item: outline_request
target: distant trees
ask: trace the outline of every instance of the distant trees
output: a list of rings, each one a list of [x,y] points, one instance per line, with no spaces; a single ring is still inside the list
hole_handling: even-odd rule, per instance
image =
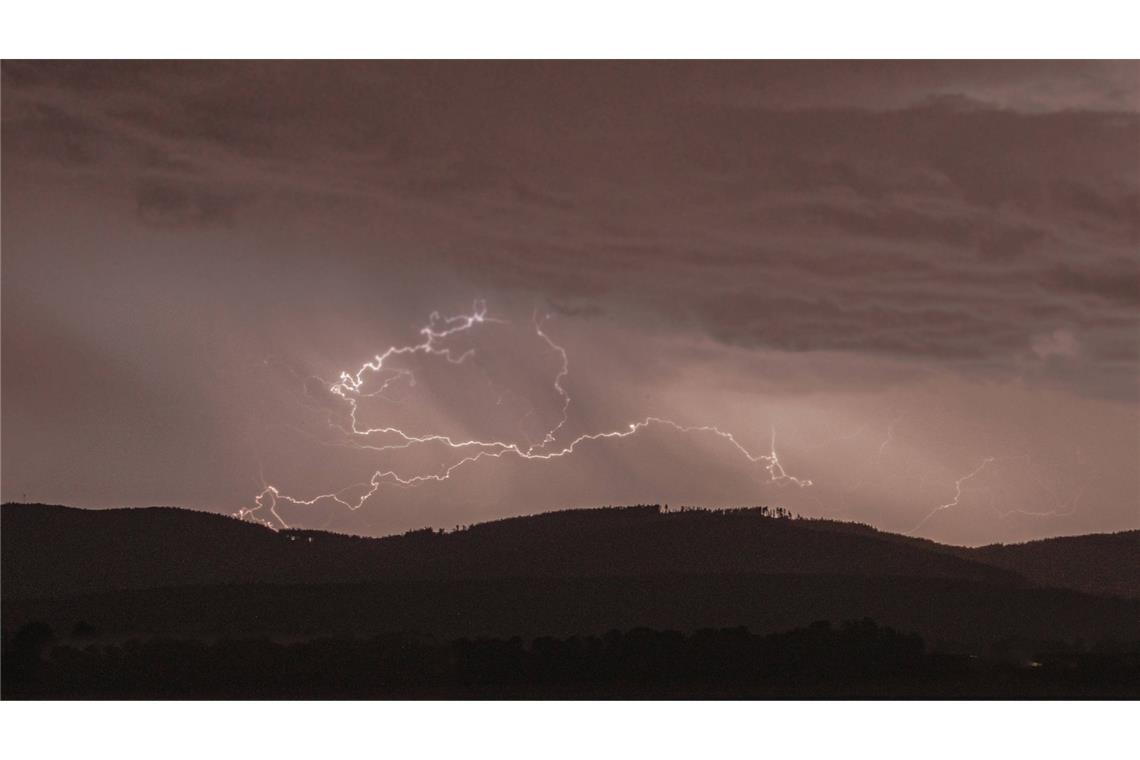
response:
[[[836,625],[823,621],[782,633],[757,635],[742,627],[698,630],[690,633],[644,628],[565,638],[467,638],[448,642],[407,634],[388,634],[367,638],[318,638],[287,644],[261,639],[203,641],[182,639],[131,640],[124,643],[52,646],[51,629],[38,622],[3,638],[2,697],[137,697],[314,698],[599,696],[748,696],[821,697],[831,695],[1031,696],[1035,684],[1051,695],[1133,694],[1140,679],[1140,642],[1108,652],[1086,651],[1071,647],[1043,653],[1030,642],[1017,644],[1031,657],[970,659],[967,655],[927,653],[922,639],[864,619]]]
[[[204,640],[149,638],[116,643],[56,643],[51,627],[32,622],[14,632],[4,631],[0,685],[3,698],[52,697],[312,698],[629,696],[738,696],[817,697],[831,696],[1034,696],[1034,687],[1051,696],[1135,696],[1140,680],[1140,642],[1115,642],[1109,648],[1018,640],[1001,641],[981,659],[927,651],[922,639],[864,619],[835,625],[826,621],[780,633],[757,635],[743,627],[697,630],[691,633],[643,628],[564,638],[467,638],[446,642],[412,634],[392,633],[371,637],[315,638],[284,644],[266,638]]]
[[[683,505],[676,508],[676,514],[680,514],[697,512],[709,515],[732,515],[746,513],[755,513],[763,517],[776,517],[782,520],[801,520],[801,516],[784,507],[770,507],[766,505],[755,507],[692,507]],[[646,508],[657,509],[659,514],[670,514],[669,504],[659,508],[654,505],[637,505],[632,507],[623,507],[627,509],[642,509]]]
[[[829,679],[894,673],[923,657],[922,640],[864,621],[836,627],[824,622],[783,634],[755,635],[742,628],[700,630],[690,634],[644,628],[609,632],[603,636],[539,637],[528,643],[519,638],[466,638],[446,643],[414,635],[391,634],[368,638],[318,638],[286,645],[266,639],[222,639],[214,642],[154,638],[115,644],[53,645],[52,630],[43,623],[30,623],[4,639],[2,685],[5,697],[28,695],[183,697],[375,696],[413,693],[426,688],[445,695],[461,695],[473,690],[512,688],[536,693],[567,688],[646,689],[730,686],[734,688],[809,675]]]

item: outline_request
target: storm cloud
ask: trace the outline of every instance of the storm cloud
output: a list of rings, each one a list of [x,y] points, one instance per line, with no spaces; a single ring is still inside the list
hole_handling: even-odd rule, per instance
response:
[[[525,311],[538,303],[593,338],[583,347],[590,370],[628,378],[592,411],[625,409],[627,400],[682,392],[672,382],[736,385],[749,376],[763,393],[842,395],[929,385],[1016,388],[1027,409],[1047,397],[1126,411],[1121,425],[1134,425],[1140,367],[1140,66],[1125,62],[979,62],[687,63],[279,63],[5,62],[3,69],[5,406],[32,404],[36,385],[16,377],[31,346],[8,326],[30,320],[45,300],[57,302],[52,324],[92,321],[86,352],[112,352],[149,341],[135,325],[183,308],[199,324],[178,356],[205,358],[223,386],[269,355],[294,368],[296,383],[371,355],[380,316],[391,338],[414,331],[429,311],[480,297]],[[1136,526],[1137,478],[1119,475],[1087,526]],[[35,447],[12,454],[16,424],[5,417],[5,498]],[[227,421],[252,413],[233,396],[195,390],[213,399],[216,417]],[[198,365],[182,372],[175,357],[154,382],[181,388],[205,371]],[[854,515],[902,527],[907,520],[867,503]],[[129,295],[136,315],[127,318],[109,304]],[[53,278],[70,273],[105,299]],[[215,498],[171,491],[168,501]],[[1035,521],[1010,535],[1051,530]],[[1091,439],[1060,448],[1098,449]]]

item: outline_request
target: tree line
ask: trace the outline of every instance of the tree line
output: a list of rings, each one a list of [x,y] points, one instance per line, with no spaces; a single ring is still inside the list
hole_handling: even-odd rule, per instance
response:
[[[1099,652],[1054,647],[1051,652],[986,660],[926,651],[922,638],[863,620],[834,625],[824,621],[783,633],[759,635],[742,628],[710,629],[684,633],[643,628],[567,638],[468,638],[445,642],[413,634],[389,634],[366,638],[319,638],[286,644],[268,639],[135,639],[120,643],[99,643],[90,627],[78,626],[67,639],[57,641],[53,630],[38,622],[4,635],[0,690],[5,698],[345,698],[486,697],[730,697],[941,696],[1140,696],[1140,643]]]

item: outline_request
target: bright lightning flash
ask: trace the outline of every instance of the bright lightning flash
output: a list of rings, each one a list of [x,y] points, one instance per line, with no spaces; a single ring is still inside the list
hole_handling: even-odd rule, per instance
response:
[[[955,494],[951,501],[935,507],[925,516],[907,533],[912,534],[916,532],[928,521],[937,514],[941,512],[952,508],[958,506],[963,495],[963,491],[962,487],[964,483],[972,479],[982,472],[986,467],[995,461],[993,457],[986,457],[976,468],[969,473],[959,478],[955,482]]]
[[[582,445],[601,440],[628,438],[653,425],[686,434],[703,434],[727,441],[746,462],[762,465],[769,481],[804,488],[812,485],[812,480],[789,475],[777,455],[774,426],[771,431],[769,451],[765,453],[753,453],[732,434],[714,425],[684,425],[666,418],[647,416],[610,430],[583,434],[559,444],[559,435],[567,422],[571,399],[563,384],[569,373],[569,354],[543,330],[544,320],[535,315],[533,321],[535,334],[560,356],[561,364],[552,385],[562,403],[560,420],[543,434],[540,441],[525,446],[505,440],[459,440],[442,433],[415,435],[393,425],[370,427],[360,423],[357,416],[359,399],[377,396],[399,380],[413,385],[416,379],[410,370],[385,366],[390,359],[419,355],[439,357],[454,365],[464,364],[476,351],[472,348],[458,354],[444,344],[452,336],[479,329],[487,324],[504,322],[488,316],[485,302],[477,300],[471,313],[447,318],[433,312],[427,325],[419,330],[423,338],[419,343],[389,347],[353,372],[344,371],[328,390],[346,402],[350,425],[345,431],[354,447],[379,452],[434,445],[465,452],[458,461],[429,473],[401,473],[391,469],[376,469],[367,480],[304,500],[284,494],[276,486],[264,483],[253,507],[240,509],[237,517],[259,521],[273,528],[289,526],[276,509],[280,503],[307,506],[323,503],[338,504],[351,510],[359,509],[384,483],[407,486],[448,480],[456,470],[483,460],[509,456],[524,460],[553,460],[571,455]],[[379,444],[368,443],[376,437],[385,437],[396,442]],[[273,516],[276,524],[256,514],[263,510]],[[380,378],[375,388],[367,389],[369,379]]]

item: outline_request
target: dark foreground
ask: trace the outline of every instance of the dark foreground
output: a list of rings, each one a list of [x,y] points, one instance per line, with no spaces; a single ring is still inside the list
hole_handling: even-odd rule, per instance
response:
[[[1050,539],[1018,545],[971,548],[947,546],[849,523],[796,519],[783,509],[669,510],[658,506],[564,511],[503,520],[448,531],[420,530],[385,538],[363,538],[314,531],[272,530],[220,516],[175,509],[80,510],[44,505],[3,505],[0,560],[3,641],[2,697],[14,698],[1140,698],[1140,531]]]
[[[742,628],[698,631],[690,634],[642,629],[586,637],[521,639],[462,639],[444,643],[416,635],[390,635],[367,638],[323,638],[291,643],[261,639],[186,640],[159,638],[110,643],[83,640],[97,633],[80,625],[65,642],[56,642],[49,626],[32,623],[3,638],[2,696],[6,699],[176,699],[595,698],[725,698],[1018,698],[1023,699],[1140,698],[1140,643],[1086,646],[1008,641],[997,644],[984,656],[928,652],[922,639],[866,620],[835,626],[822,622],[784,633],[757,636]]]

